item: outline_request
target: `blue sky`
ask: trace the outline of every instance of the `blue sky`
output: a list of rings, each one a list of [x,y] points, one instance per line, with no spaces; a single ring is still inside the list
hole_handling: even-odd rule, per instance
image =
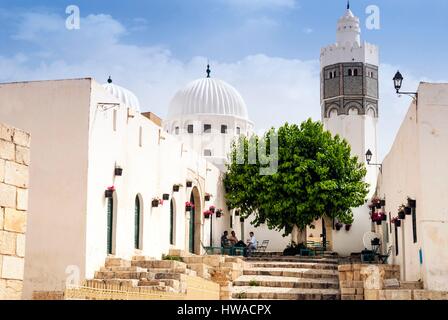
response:
[[[130,0],[87,0],[77,1],[39,0],[29,1],[23,0],[5,1],[0,1],[0,17],[2,24],[0,31],[0,82],[93,76],[102,83],[110,73],[116,82],[134,91],[139,97],[144,108],[165,116],[171,96],[188,82],[204,75],[206,61],[210,58],[213,68],[213,75],[229,82],[241,92],[248,105],[250,115],[260,130],[286,121],[298,122],[310,117],[320,120],[319,91],[319,58],[320,48],[334,42],[337,19],[344,13],[346,2],[342,0]],[[415,89],[419,80],[440,81],[447,79],[448,67],[446,63],[448,20],[448,0],[351,0],[352,11],[360,17],[363,27],[362,39],[380,46],[382,65],[380,139],[382,156],[387,152],[409,103],[409,99],[396,97],[393,93],[391,78],[398,67],[406,77],[405,88],[411,90]],[[82,18],[80,30],[70,31],[65,28],[66,7],[72,4],[79,6]],[[368,5],[376,5],[380,8],[381,30],[365,30],[364,23],[367,16],[365,10]]]

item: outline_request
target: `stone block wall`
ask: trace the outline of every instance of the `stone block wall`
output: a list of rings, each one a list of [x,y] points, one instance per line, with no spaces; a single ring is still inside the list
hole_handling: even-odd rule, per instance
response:
[[[17,300],[22,298],[25,251],[25,237],[27,221],[29,176],[30,152],[30,135],[24,131],[0,124],[0,300]]]
[[[369,300],[374,294],[376,298],[372,300],[379,300],[379,291],[385,287],[384,282],[385,280],[396,279],[398,283],[400,276],[400,271],[399,266],[393,265],[376,265],[354,264],[347,264],[338,266],[341,295],[341,300]]]

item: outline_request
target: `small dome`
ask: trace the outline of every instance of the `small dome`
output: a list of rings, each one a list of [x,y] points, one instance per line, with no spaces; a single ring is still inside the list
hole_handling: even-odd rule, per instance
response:
[[[179,116],[199,114],[222,115],[227,115],[234,116],[248,120],[248,114],[246,105],[242,97],[234,87],[220,80],[212,78],[204,78],[192,82],[174,96],[169,107],[168,118],[172,119]]]
[[[135,94],[128,90],[122,87],[112,83],[112,81],[109,77],[108,83],[104,84],[103,83],[103,88],[122,103],[128,107],[129,107],[136,110],[136,111],[140,112],[140,104],[138,99]]]

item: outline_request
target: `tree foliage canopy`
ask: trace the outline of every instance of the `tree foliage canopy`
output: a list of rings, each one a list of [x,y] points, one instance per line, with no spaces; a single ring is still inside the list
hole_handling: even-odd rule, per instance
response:
[[[290,234],[295,226],[302,230],[319,218],[325,216],[335,218],[344,223],[349,224],[353,222],[352,208],[358,207],[364,204],[368,193],[368,185],[364,181],[366,170],[364,164],[360,163],[357,157],[351,156],[351,149],[348,143],[337,135],[333,137],[330,132],[325,131],[322,124],[310,119],[299,126],[286,124],[277,130],[273,128],[262,137],[254,136],[249,139],[243,136],[233,144],[227,173],[224,180],[227,202],[230,208],[239,208],[244,217],[255,215],[254,225],[266,224],[271,229],[281,230],[285,229],[285,236]],[[263,157],[269,156],[269,143],[273,133],[278,136],[278,170],[273,175],[261,175],[260,170]],[[268,149],[267,155],[259,155],[254,164],[250,164],[248,158],[249,148],[257,148],[261,141],[267,142]],[[238,151],[244,146],[244,164],[237,160]]]

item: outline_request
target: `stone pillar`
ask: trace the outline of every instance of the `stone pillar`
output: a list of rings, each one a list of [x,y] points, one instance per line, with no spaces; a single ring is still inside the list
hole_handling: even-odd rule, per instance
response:
[[[27,219],[28,201],[28,188],[29,172],[28,167],[30,163],[30,135],[23,131],[0,124],[0,300],[17,300],[22,298],[24,268],[26,223]]]

